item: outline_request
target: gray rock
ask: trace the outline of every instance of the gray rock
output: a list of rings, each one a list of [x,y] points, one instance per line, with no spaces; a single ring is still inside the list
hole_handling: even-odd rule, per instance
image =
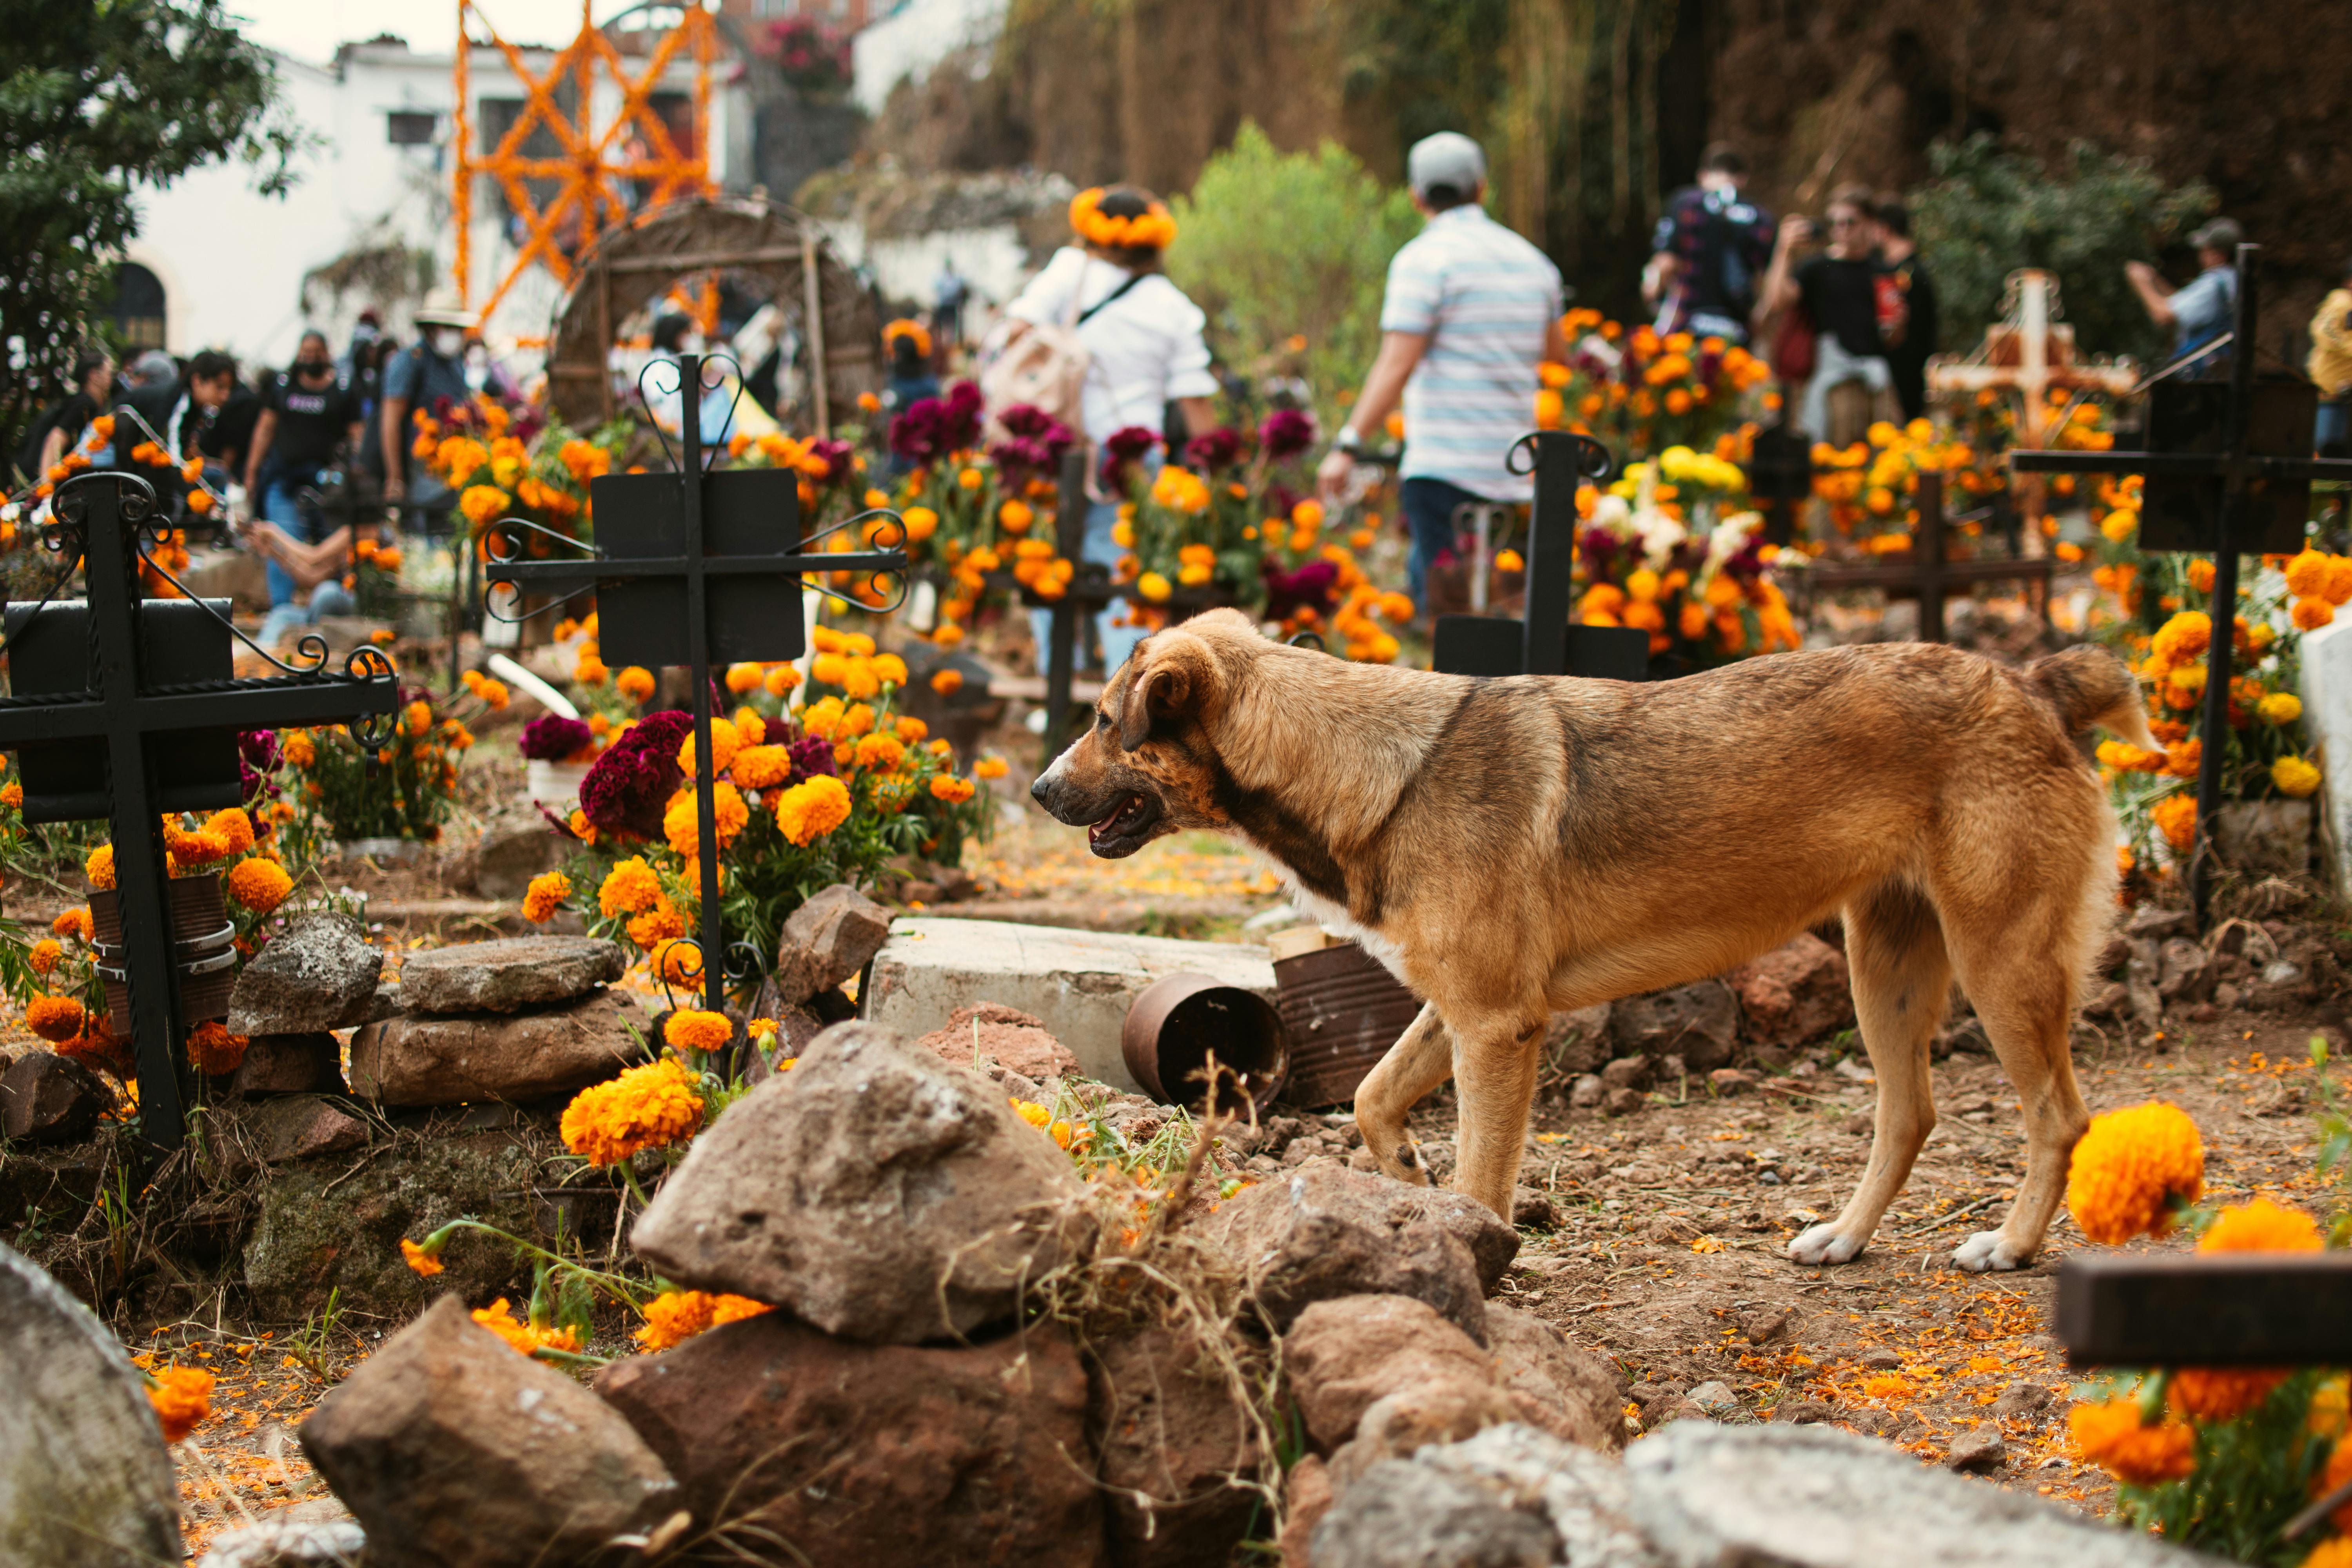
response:
[[[1678,1568],[1720,1568],[1732,1564],[1771,1564],[1775,1568],[1880,1568],[1897,1563],[1918,1568],[2011,1568],[2018,1563],[2064,1563],[2073,1568],[2181,1568],[2202,1559],[2156,1541],[2079,1517],[2036,1499],[1921,1467],[1909,1456],[1863,1437],[1821,1426],[1740,1426],[1684,1422],[1633,1445],[1625,1462],[1633,1519],[1667,1562]]]
[[[1605,1114],[1614,1117],[1634,1114],[1643,1110],[1646,1104],[1646,1098],[1639,1089],[1620,1087],[1608,1089],[1602,1100],[1602,1109]]]
[[[494,1100],[522,1101],[578,1090],[645,1059],[648,1023],[635,998],[606,991],[557,1010],[515,1015],[402,1016],[363,1027],[352,1040],[350,1074],[352,1093],[391,1106],[429,1106]]]
[[[800,1055],[796,1068],[753,1089],[698,1140],[632,1231],[634,1249],[665,1277],[685,1286],[740,1294],[784,1307],[829,1332],[868,1342],[914,1343],[967,1331],[1010,1313],[1022,1286],[1090,1247],[1095,1228],[1084,1185],[1053,1142],[1015,1115],[1005,1094],[981,1077],[947,1065],[877,1026],[852,1022],[829,1027]]]
[[[1972,1429],[1956,1437],[1948,1447],[1944,1462],[1951,1469],[1966,1473],[1990,1473],[1999,1471],[2006,1462],[2008,1456],[2002,1433],[1996,1424],[1986,1421],[1978,1423]]]
[[[2035,1414],[2047,1408],[2053,1401],[2049,1388],[2037,1384],[2020,1382],[2010,1384],[1990,1406],[1992,1415],[2000,1418],[2014,1418]]]
[[[1596,1074],[1587,1073],[1578,1077],[1571,1087],[1570,1100],[1571,1106],[1580,1109],[1593,1109],[1601,1105],[1606,1090],[1604,1081]]]
[[[230,1032],[253,1037],[304,1034],[354,1026],[363,1021],[382,969],[383,954],[366,942],[363,925],[352,916],[322,912],[299,916],[241,970],[232,993],[227,1025]]]
[[[814,894],[786,920],[781,936],[772,984],[782,1005],[797,1005],[820,992],[833,989],[861,971],[889,939],[890,911],[847,884],[835,884]]]
[[[1465,1442],[1427,1447],[1412,1458],[1378,1461],[1339,1494],[1314,1530],[1307,1555],[1311,1568],[1497,1568],[1559,1564],[1574,1568],[1656,1568],[1657,1560],[1629,1521],[1625,1484],[1616,1463],[1521,1424],[1489,1427]]]
[[[100,1079],[79,1062],[45,1050],[32,1050],[0,1075],[0,1132],[9,1141],[37,1144],[73,1142],[89,1137],[113,1098]]]
[[[614,1536],[657,1527],[677,1510],[678,1487],[661,1462],[622,1416],[567,1375],[517,1352],[474,1322],[457,1297],[443,1296],[329,1394],[299,1427],[303,1450],[365,1531],[371,1563],[400,1568],[461,1563],[490,1568],[586,1561]]]
[[[2199,943],[2188,938],[2175,938],[2166,941],[2160,951],[2160,976],[2158,994],[2164,1001],[2194,1003],[2208,999],[2211,995],[2216,978],[2211,959]]]
[[[1636,1055],[1618,1058],[1608,1063],[1601,1074],[1601,1081],[1604,1089],[1642,1089],[1650,1078],[1651,1065],[1646,1058]]]
[[[2151,940],[2158,942],[2170,938],[2193,936],[2195,930],[2195,921],[2191,911],[2144,904],[2135,910],[2124,928],[2127,940]]]
[[[447,879],[455,889],[489,899],[520,900],[524,896],[532,879],[560,867],[570,845],[537,811],[523,809],[499,813],[487,821],[479,837],[457,855]]]
[[[1726,1383],[1712,1379],[1694,1386],[1686,1395],[1688,1401],[1714,1418],[1720,1418],[1735,1413],[1740,1408],[1737,1395]]]
[[[333,1091],[341,1089],[341,1047],[331,1034],[319,1032],[302,1035],[257,1037],[250,1041],[231,1083],[233,1095],[247,1100],[270,1095]]]
[[[404,962],[401,978],[404,1005],[412,1014],[445,1015],[475,1012],[511,1013],[571,1002],[593,994],[601,984],[620,978],[626,962],[617,944],[602,939],[541,935],[458,945],[411,953]]]
[[[1716,979],[1650,995],[1625,999],[1615,1004],[1611,1028],[1618,1055],[1636,1054],[1654,1058],[1679,1054],[1690,1070],[1703,1072],[1729,1064],[1734,1050],[1739,1022],[1738,1005],[1729,986]]]
[[[1470,1199],[1437,1189],[1412,1186],[1331,1163],[1316,1163],[1244,1190],[1223,1205],[1201,1229],[1202,1237],[1239,1262],[1258,1301],[1283,1329],[1313,1302],[1361,1294],[1401,1294],[1425,1302],[1483,1343],[1486,1333],[1484,1293],[1487,1279],[1498,1279],[1517,1249],[1517,1233]]]
[[[368,1126],[328,1100],[308,1095],[268,1100],[253,1109],[244,1121],[264,1163],[274,1163],[352,1152],[365,1147],[369,1141]]]
[[[283,1522],[274,1520],[229,1531],[215,1536],[195,1568],[352,1568],[366,1544],[365,1531],[354,1519],[319,1523]]]
[[[183,1561],[173,1465],[143,1384],[115,1336],[39,1268],[4,1245],[0,1245],[0,1385],[8,1392],[0,1402],[0,1563],[54,1568],[115,1568]]]

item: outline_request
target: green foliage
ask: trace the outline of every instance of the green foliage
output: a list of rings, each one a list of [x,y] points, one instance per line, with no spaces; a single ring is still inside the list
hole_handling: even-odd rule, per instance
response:
[[[1507,89],[1504,42],[1511,35],[1512,7],[1507,0],[1455,0],[1441,5],[1421,0],[1372,0],[1343,9],[1346,47],[1341,64],[1346,95],[1351,101],[1375,100],[1392,110],[1397,147],[1402,150],[1433,132],[1452,130],[1479,135]]]
[[[1167,256],[1170,276],[1208,312],[1213,340],[1223,360],[1254,376],[1270,367],[1297,365],[1309,382],[1327,430],[1344,416],[1339,394],[1360,384],[1378,346],[1380,309],[1389,259],[1420,226],[1406,192],[1385,187],[1346,150],[1328,140],[1313,153],[1281,153],[1255,122],[1244,121],[1230,147],[1207,163],[1189,196],[1180,195],[1171,204],[1181,234]],[[1304,352],[1294,354],[1285,345],[1295,335],[1306,338]]]
[[[2170,188],[2146,164],[2076,142],[2059,169],[2000,147],[1992,136],[1981,133],[1958,143],[1940,143],[1930,150],[1932,179],[1910,194],[1916,237],[1939,293],[1946,351],[1973,348],[1984,324],[1999,317],[2008,274],[2021,268],[2041,268],[2057,275],[2064,314],[2085,352],[2157,356],[2168,347],[2168,336],[2153,325],[2124,274],[2126,261],[2148,258],[2215,206],[2216,196],[2202,182]]]
[[[0,384],[0,445],[12,446],[33,409],[66,391],[75,351],[110,297],[112,265],[139,226],[133,186],[161,186],[200,166],[234,155],[257,165],[262,190],[276,195],[290,182],[289,163],[305,138],[278,100],[268,56],[242,37],[219,0],[88,0],[64,5],[0,0],[0,320],[8,339],[22,342],[24,372]]]

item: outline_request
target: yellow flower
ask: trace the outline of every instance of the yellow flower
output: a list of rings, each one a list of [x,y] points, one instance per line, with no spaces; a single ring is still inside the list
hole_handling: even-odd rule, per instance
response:
[[[734,662],[725,672],[725,685],[730,691],[740,695],[762,686],[766,672],[758,662]]]
[[[2154,1427],[2143,1426],[2137,1398],[2127,1396],[2097,1405],[2076,1405],[2069,1414],[2069,1426],[2077,1457],[2081,1461],[2097,1464],[2126,1483],[2144,1486],[2187,1478],[2194,1468],[2194,1432],[2186,1423],[2168,1422]]]
[[[725,1015],[698,1009],[680,1009],[671,1014],[664,1026],[664,1040],[673,1047],[708,1052],[722,1049],[733,1037],[733,1024]]]
[[[2267,694],[2257,703],[2257,712],[2264,721],[2274,726],[2283,726],[2295,722],[2302,715],[2303,706],[2299,699],[2293,693],[2279,691]]]
[[[271,860],[257,858],[241,861],[228,874],[225,887],[229,896],[240,905],[257,914],[268,914],[276,909],[292,890],[292,879],[283,868]]]
[[[2273,763],[2271,772],[2273,784],[2282,793],[2295,798],[2309,797],[2316,789],[2321,780],[2321,769],[2308,762],[2294,756],[2282,756]]]
[[[645,1149],[660,1147],[690,1137],[700,1125],[705,1104],[695,1089],[695,1080],[676,1058],[666,1058],[652,1064],[626,1069],[616,1078],[583,1089],[562,1112],[559,1130],[567,1148],[601,1167],[619,1163]]]
[[[1157,572],[1146,572],[1137,580],[1136,588],[1142,597],[1151,603],[1165,603],[1172,595],[1172,585],[1166,576]]]
[[[696,792],[683,789],[673,797],[663,817],[664,834],[674,851],[690,858],[698,853],[698,810]],[[715,824],[720,849],[730,846],[749,820],[749,808],[736,784],[721,780],[713,786]]]
[[[159,1417],[167,1444],[177,1444],[210,1415],[209,1404],[215,1383],[214,1373],[198,1367],[167,1367],[153,1375],[147,1394]]]
[[[908,541],[919,542],[931,537],[937,528],[939,521],[938,514],[930,509],[919,506],[908,508],[902,518]]]
[[[467,488],[460,497],[459,509],[465,517],[478,527],[503,515],[512,503],[507,492],[493,486],[477,485]]]
[[[2326,586],[2328,556],[2307,546],[2285,563],[2284,573],[2289,594],[2298,597],[2322,596]]]
[[[2210,616],[2200,612],[2181,612],[2169,618],[2152,638],[2151,653],[2160,665],[2168,668],[2188,663],[2202,656],[2210,645],[2212,623]]]
[[[2174,1208],[2194,1201],[2201,1191],[2203,1162],[2201,1141],[2194,1122],[2176,1106],[2153,1102],[2096,1116],[2073,1152],[2067,1192],[2069,1210],[2086,1237],[2106,1245],[2119,1245],[2143,1234],[2161,1235],[2169,1227]]]
[[[572,886],[568,878],[560,872],[550,872],[533,879],[529,884],[523,905],[523,913],[532,923],[543,923],[551,917],[572,892]]]
[[[404,1261],[418,1276],[429,1278],[444,1272],[444,1266],[438,1261],[437,1249],[431,1250],[404,1237],[399,1245]]]
[[[797,667],[788,663],[779,665],[766,672],[764,683],[765,689],[771,696],[781,698],[799,685],[803,678]]]
[[[895,771],[905,759],[906,746],[894,733],[876,733],[865,736],[856,742],[854,765],[863,769],[886,773]]]
[[[719,721],[714,718],[712,728],[712,747],[719,772],[726,773],[741,745],[740,733],[732,723]],[[690,729],[683,738],[677,757],[677,765],[689,779],[699,776],[695,735]]]
[[[736,752],[731,770],[732,777],[738,784],[750,789],[763,789],[782,783],[791,773],[790,748],[780,744],[748,746]]]
[[[782,792],[775,806],[779,830],[795,846],[803,847],[840,826],[851,815],[851,801],[846,786],[835,776],[819,773]]]

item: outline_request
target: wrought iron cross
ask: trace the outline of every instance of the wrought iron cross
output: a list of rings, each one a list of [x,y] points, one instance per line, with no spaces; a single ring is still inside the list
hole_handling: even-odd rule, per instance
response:
[[[1807,567],[1802,578],[1808,589],[1876,586],[1892,597],[1915,596],[1920,605],[1918,640],[1932,642],[1946,641],[1944,613],[1946,597],[1985,582],[2012,581],[2041,585],[2046,616],[2046,601],[2053,563],[2049,558],[1986,558],[1956,562],[1947,558],[1948,523],[1993,517],[1994,507],[1948,519],[1943,513],[1941,473],[1922,471],[1917,479],[1918,528],[1911,549],[1901,561],[1876,564],[1832,563]]]
[[[220,606],[194,597],[142,546],[141,524],[157,544],[169,538],[152,488],[137,475],[93,471],[62,485],[41,543],[61,559],[59,577],[39,604],[9,608],[6,631],[13,695],[0,700],[0,750],[18,752],[26,775],[29,820],[107,816],[111,831],[143,1139],[160,1155],[177,1150],[185,1133],[177,1046],[186,1034],[166,902],[168,876],[159,817],[163,810],[238,805],[236,731],[346,721],[364,749],[390,740],[399,697],[393,664],[373,646],[353,652],[340,673],[327,671],[327,644],[313,632],[300,639],[301,666],[282,664],[236,632]],[[215,622],[222,670],[231,633],[290,675],[289,679],[188,679],[187,623]],[[141,602],[138,574],[142,565],[181,590],[184,600]],[[79,561],[86,564],[87,602],[50,602]],[[76,775],[67,791],[36,801],[36,770]],[[84,687],[39,678],[60,666],[87,670]],[[90,765],[89,748],[102,754],[102,770]]]
[[[724,1012],[724,972],[712,738],[714,664],[797,659],[805,650],[801,574],[839,572],[895,577],[903,595],[907,563],[902,522],[894,511],[865,511],[803,540],[796,474],[787,468],[708,471],[701,429],[701,394],[724,384],[703,381],[709,359],[687,353],[677,359],[681,437],[675,472],[600,476],[591,482],[591,510],[602,545],[586,559],[538,562],[494,553],[486,564],[486,613],[514,622],[547,613],[583,593],[597,593],[600,651],[609,666],[689,667],[693,689],[700,916],[701,984],[708,1010]],[[875,518],[898,535],[897,546],[844,553],[812,549],[824,539]],[[558,590],[562,596],[527,615],[505,616],[489,595],[499,584],[513,590]],[[520,520],[508,518],[493,527],[512,548],[530,533],[578,551],[590,545]],[[656,360],[640,373],[641,391],[647,374],[670,362]]]
[[[1607,447],[1589,437],[1559,431],[1538,431],[1515,443],[1505,462],[1513,474],[1534,473],[1523,618],[1518,623],[1498,617],[1457,615],[1437,617],[1432,668],[1438,672],[1492,677],[1528,674],[1638,680],[1647,674],[1649,634],[1634,628],[1570,626],[1579,489],[1583,482],[1604,482],[1614,469]],[[1523,451],[1530,454],[1527,467],[1519,466]]]
[[[2228,711],[2240,552],[2291,553],[2302,547],[2310,482],[2314,479],[2352,479],[2352,461],[2309,457],[2316,390],[2299,378],[2257,383],[2252,375],[2258,320],[2254,265],[2259,247],[2238,247],[2233,355],[2227,384],[2160,379],[2154,383],[2148,426],[2150,451],[2092,453],[2013,450],[2009,457],[2013,471],[2145,475],[2140,545],[2145,550],[2211,552],[2214,561],[2212,636],[2210,640],[2195,843],[2189,864],[2189,888],[2199,923],[2205,920],[2229,732]]]

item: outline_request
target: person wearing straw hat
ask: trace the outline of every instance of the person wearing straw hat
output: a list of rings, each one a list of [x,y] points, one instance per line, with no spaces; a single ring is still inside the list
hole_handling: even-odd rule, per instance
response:
[[[411,490],[412,438],[410,427],[413,409],[437,416],[451,406],[464,406],[471,398],[464,361],[467,335],[478,325],[479,317],[465,309],[456,288],[446,286],[433,289],[414,317],[420,341],[395,356],[384,373],[380,424],[384,467],[383,499],[388,504],[404,502]],[[419,509],[456,503],[446,484],[428,473],[418,476],[415,488]]]

